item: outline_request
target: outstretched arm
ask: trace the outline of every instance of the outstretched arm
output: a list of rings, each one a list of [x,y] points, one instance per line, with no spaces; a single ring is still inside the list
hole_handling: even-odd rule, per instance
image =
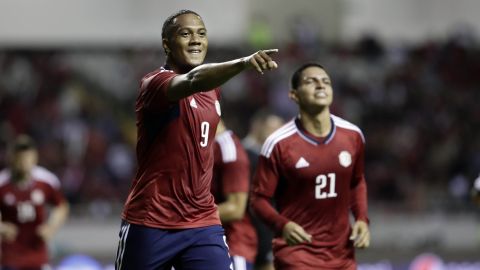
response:
[[[172,79],[166,93],[168,100],[173,101],[183,98],[198,92],[207,91],[220,86],[236,75],[245,70],[251,68],[256,69],[259,73],[263,74],[263,71],[275,69],[279,66],[277,64],[270,56],[278,51],[278,49],[271,49],[269,50],[261,50],[249,56],[225,62],[219,63],[204,64],[197,67],[185,74],[178,75]]]

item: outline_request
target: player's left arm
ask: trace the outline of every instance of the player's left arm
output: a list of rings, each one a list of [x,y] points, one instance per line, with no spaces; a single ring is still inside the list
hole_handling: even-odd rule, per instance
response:
[[[58,230],[65,222],[68,216],[69,210],[69,205],[67,201],[63,201],[58,205],[52,208],[51,212],[47,221],[39,226],[37,233],[45,240],[50,240],[53,236]]]
[[[355,222],[352,228],[352,232],[349,238],[354,242],[354,246],[358,248],[367,248],[370,244],[370,235],[368,214],[367,189],[364,171],[364,143],[360,138],[359,143],[359,151],[354,164],[354,174],[351,189],[351,209],[355,219]]]
[[[226,195],[226,201],[222,202],[223,203],[218,204],[218,209],[221,221],[224,223],[235,221],[242,219],[245,213],[246,206],[248,197],[248,192],[234,192]]]
[[[235,140],[236,136],[231,136],[232,140],[226,140],[229,143],[219,144],[221,150],[223,166],[221,172],[221,179],[223,188],[222,192],[226,200],[218,205],[218,209],[221,221],[223,223],[241,220],[245,214],[248,200],[248,196],[250,184],[250,177],[249,172],[250,165],[247,154],[238,140]]]
[[[58,230],[65,222],[68,217],[70,207],[69,206],[68,202],[59,189],[59,187],[52,187],[49,195],[47,203],[53,205],[48,218],[45,223],[41,224],[37,229],[37,233],[46,241],[50,240],[53,236]]]

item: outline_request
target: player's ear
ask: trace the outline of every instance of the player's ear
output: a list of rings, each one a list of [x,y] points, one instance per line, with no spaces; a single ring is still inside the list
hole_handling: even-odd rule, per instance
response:
[[[298,93],[296,89],[290,89],[289,94],[289,98],[295,102],[298,103]]]
[[[162,38],[162,45],[164,50],[167,55],[170,53],[170,50],[168,46],[168,40],[164,38],[163,40]]]

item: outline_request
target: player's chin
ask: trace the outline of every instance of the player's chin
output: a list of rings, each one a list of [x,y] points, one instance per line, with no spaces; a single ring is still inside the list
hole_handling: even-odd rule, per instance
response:
[[[204,61],[205,57],[205,55],[195,55],[187,58],[187,62],[189,66],[194,67],[201,65]]]

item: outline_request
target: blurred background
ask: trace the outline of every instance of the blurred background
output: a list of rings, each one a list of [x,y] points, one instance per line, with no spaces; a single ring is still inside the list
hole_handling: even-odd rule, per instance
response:
[[[287,120],[295,116],[297,107],[287,97],[290,75],[297,66],[308,61],[318,61],[326,67],[334,84],[334,113],[360,126],[366,137],[366,169],[372,237],[372,248],[356,253],[362,269],[390,270],[411,269],[480,269],[480,230],[479,207],[471,199],[471,186],[480,173],[480,63],[480,2],[475,0],[316,0],[236,0],[172,1],[148,0],[0,0],[0,169],[5,166],[5,143],[17,133],[29,133],[37,141],[40,152],[40,164],[58,174],[72,208],[70,219],[51,245],[54,265],[64,265],[76,260],[90,261],[92,269],[111,269],[116,251],[121,211],[136,165],[134,150],[136,140],[134,106],[140,77],[162,65],[165,59],[161,45],[161,29],[164,18],[183,7],[197,11],[203,18],[208,30],[210,45],[207,62],[223,61],[250,54],[259,49],[278,48],[279,70],[260,76],[253,72],[245,72],[223,86],[222,109],[227,125],[241,137],[246,135],[252,115],[261,108],[269,108]]]

